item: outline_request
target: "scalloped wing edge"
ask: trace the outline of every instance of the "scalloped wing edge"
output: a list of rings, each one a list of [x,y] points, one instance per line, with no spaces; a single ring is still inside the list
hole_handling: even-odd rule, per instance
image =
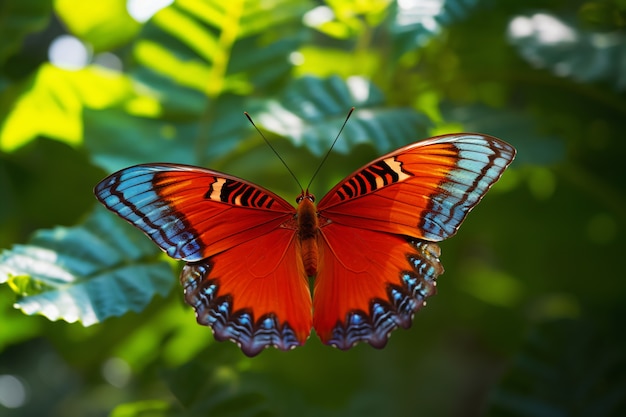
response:
[[[425,299],[436,294],[436,278],[443,273],[444,269],[439,260],[441,252],[440,247],[435,243],[407,237],[407,241],[417,252],[407,254],[407,261],[411,268],[400,272],[402,285],[388,284],[387,289],[388,300],[374,299],[370,301],[369,312],[359,311],[351,311],[347,313],[345,321],[337,323],[332,331],[332,337],[325,343],[343,350],[348,350],[360,342],[368,342],[373,348],[381,349],[386,346],[392,331],[399,327],[406,329],[411,327],[414,315],[419,310],[426,305]]]
[[[186,302],[194,308],[198,324],[210,326],[216,340],[221,341],[229,340],[237,344],[245,355],[251,357],[255,356],[268,347],[273,347],[283,350],[290,350],[302,345],[293,329],[286,322],[281,326],[275,314],[267,314],[255,320],[253,312],[245,309],[232,312],[232,299],[230,295],[220,295],[220,288],[217,280],[208,277],[212,269],[211,259],[195,263],[189,263],[184,266],[180,276],[180,281],[183,286]]]

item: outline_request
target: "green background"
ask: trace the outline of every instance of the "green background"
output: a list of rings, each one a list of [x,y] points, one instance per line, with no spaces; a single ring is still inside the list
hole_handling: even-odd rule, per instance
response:
[[[5,0],[0,3],[0,248],[0,414],[4,416],[499,416],[617,416],[626,414],[625,275],[623,265],[626,217],[626,32],[626,3],[622,0],[560,0],[300,1],[290,0],[176,1],[140,23],[129,14],[126,1],[88,2],[76,0]],[[248,111],[302,183],[307,184],[352,105],[357,109],[311,189],[319,198],[341,178],[381,154],[432,135],[473,130],[500,137],[518,148],[517,159],[452,239],[441,244],[446,272],[438,281],[439,292],[416,316],[411,330],[396,330],[383,351],[362,344],[346,352],[323,346],[314,335],[305,346],[286,353],[272,349],[247,359],[233,343],[215,343],[208,328],[196,325],[192,309],[184,304],[177,276],[182,265],[168,260],[141,234],[97,205],[92,187],[111,172],[136,163],[162,161],[196,164],[233,174],[270,189],[292,202],[300,189],[242,114]],[[48,60],[50,44],[64,33],[78,38],[87,48],[88,64],[73,69]]]

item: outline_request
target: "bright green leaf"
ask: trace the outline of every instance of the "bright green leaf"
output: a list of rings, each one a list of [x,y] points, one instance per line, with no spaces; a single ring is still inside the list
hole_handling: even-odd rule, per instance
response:
[[[140,24],[129,15],[126,5],[128,0],[118,0],[102,2],[87,2],[80,0],[54,0],[55,11],[71,33],[90,44],[96,52],[108,50],[126,43],[134,37],[140,29]]]
[[[329,36],[339,39],[347,39],[357,36],[361,36],[383,20],[390,2],[389,0],[364,1],[358,0],[330,0],[326,2],[327,5],[319,6],[308,12],[304,18],[304,23]]]
[[[206,90],[206,81],[209,77],[210,69],[208,65],[198,59],[181,59],[174,53],[158,43],[146,40],[142,40],[136,43],[134,50],[134,57],[138,62],[149,66],[157,73],[172,79],[177,83],[186,87],[191,87],[201,91]]]
[[[341,49],[321,48],[309,45],[301,47],[296,58],[295,74],[301,77],[307,75],[313,75],[321,77],[328,77],[333,75],[337,75],[346,78],[355,74],[373,74],[384,64],[380,59],[380,54],[376,51],[372,50],[368,50],[357,53]]]
[[[142,401],[121,404],[115,407],[108,417],[155,417],[162,416],[164,417],[170,415],[168,412],[170,410],[171,406],[169,402],[164,400],[146,400]]]
[[[39,136],[46,136],[73,145],[81,144],[83,137],[83,124],[82,115],[83,107],[101,108],[111,106],[132,97],[133,93],[129,79],[120,74],[94,66],[77,71],[66,70],[47,64],[42,66],[29,82],[24,84],[21,93],[0,126],[0,149],[10,152]]]
[[[156,91],[162,88],[160,80],[168,80],[169,84],[177,84],[183,93],[185,89],[191,89],[213,98],[225,93],[249,94],[255,86],[266,86],[281,80],[291,68],[289,56],[297,46],[303,30],[298,25],[303,9],[302,3],[291,0],[274,0],[261,4],[244,0],[228,2],[186,0],[176,2],[160,11],[146,24],[133,49],[133,55],[137,64],[134,72],[136,77]],[[158,74],[157,78],[149,73]]]

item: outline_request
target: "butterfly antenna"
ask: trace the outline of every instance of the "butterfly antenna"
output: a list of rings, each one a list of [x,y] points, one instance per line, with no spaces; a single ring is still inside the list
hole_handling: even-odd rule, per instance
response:
[[[256,125],[253,121],[250,115],[246,112],[244,112],[245,115],[266,143],[282,163],[294,179],[302,191],[304,191],[300,183],[295,175],[280,155],[264,135],[260,129]]]
[[[356,107],[352,107],[349,111],[336,137],[332,143],[329,149],[320,163],[317,168],[307,186],[307,192],[313,181],[323,165],[326,161],[338,140],[347,123],[348,119],[350,118],[352,114]]]

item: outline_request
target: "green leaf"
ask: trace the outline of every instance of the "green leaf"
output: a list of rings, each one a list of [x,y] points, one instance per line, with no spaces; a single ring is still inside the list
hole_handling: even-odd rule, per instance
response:
[[[299,65],[294,68],[294,75],[296,78],[304,76],[317,76],[321,77],[340,76],[343,78],[347,78],[356,74],[374,74],[379,67],[384,65],[381,59],[380,51],[372,49],[361,51],[358,54],[351,50],[335,48],[331,48],[327,46],[321,47],[309,44],[300,48],[298,52],[299,61]]]
[[[411,50],[422,47],[431,39],[440,33],[442,28],[468,16],[486,0],[432,0],[424,2],[404,2],[395,0],[392,4],[391,13],[392,17],[389,24],[389,29],[394,38],[394,55],[398,57]]]
[[[0,150],[11,152],[39,136],[49,137],[74,146],[79,145],[83,138],[83,128],[82,111],[85,106],[93,108],[102,108],[122,103],[134,95],[129,79],[117,73],[111,72],[98,67],[90,67],[77,71],[69,71],[45,63],[29,80],[13,88],[20,90],[14,102],[3,105],[8,111],[0,127]]]
[[[168,412],[172,406],[166,400],[145,400],[131,403],[126,403],[116,406],[110,414],[109,417],[153,417],[162,416],[164,417],[170,415]]]
[[[86,326],[100,322],[110,317],[123,315],[129,311],[141,311],[156,294],[166,296],[175,281],[168,263],[158,260],[158,249],[144,236],[104,210],[99,208],[83,224],[72,227],[60,227],[50,230],[39,230],[26,245],[16,245],[10,250],[4,251],[0,257],[0,283],[7,282],[18,296],[15,306],[28,315],[41,314],[52,320],[79,321]]]
[[[20,48],[25,37],[29,34],[37,31],[43,29],[49,20],[50,12],[52,8],[49,1],[32,0],[3,0],[0,4],[0,66],[2,66],[8,57]]]
[[[80,0],[55,0],[54,4],[56,13],[71,33],[90,44],[96,52],[105,51],[124,44],[131,40],[140,31],[141,25],[131,17],[127,9],[127,0],[118,0],[103,2],[87,2]]]
[[[213,98],[225,93],[248,94],[255,88],[265,88],[282,81],[292,67],[288,58],[298,45],[303,32],[300,23],[304,3],[292,0],[273,0],[262,3],[240,0],[227,2],[190,0],[176,2],[158,12],[144,27],[133,48],[133,56],[137,65],[133,70],[136,77],[156,91],[161,91],[163,79],[178,85],[183,94],[188,95],[184,90],[189,89]],[[159,76],[150,76],[152,72]]]
[[[259,118],[264,127],[273,132],[287,137],[297,145],[303,145],[316,155],[321,155],[329,149],[333,140],[337,136],[350,108],[354,106],[356,109],[342,133],[342,138],[333,149],[345,154],[358,144],[371,144],[380,152],[386,152],[426,136],[431,122],[424,116],[409,108],[390,108],[384,104],[384,95],[373,84],[361,77],[352,77],[345,81],[338,77],[323,79],[311,77],[303,77],[290,84],[278,100],[269,101],[263,104],[264,112]]]
[[[306,14],[304,18],[304,23],[329,36],[339,39],[347,39],[357,36],[361,36],[383,20],[389,2],[386,0],[365,1],[355,0],[328,0],[325,5],[319,6],[313,9]]]
[[[515,46],[522,57],[535,67],[549,69],[558,76],[565,77],[570,77],[580,82],[592,82],[603,81],[607,82],[619,91],[626,89],[626,35],[622,32],[594,32],[581,29],[576,27],[565,19],[548,13],[537,13],[530,15],[522,15],[514,17],[509,23],[508,32],[510,42]]]

